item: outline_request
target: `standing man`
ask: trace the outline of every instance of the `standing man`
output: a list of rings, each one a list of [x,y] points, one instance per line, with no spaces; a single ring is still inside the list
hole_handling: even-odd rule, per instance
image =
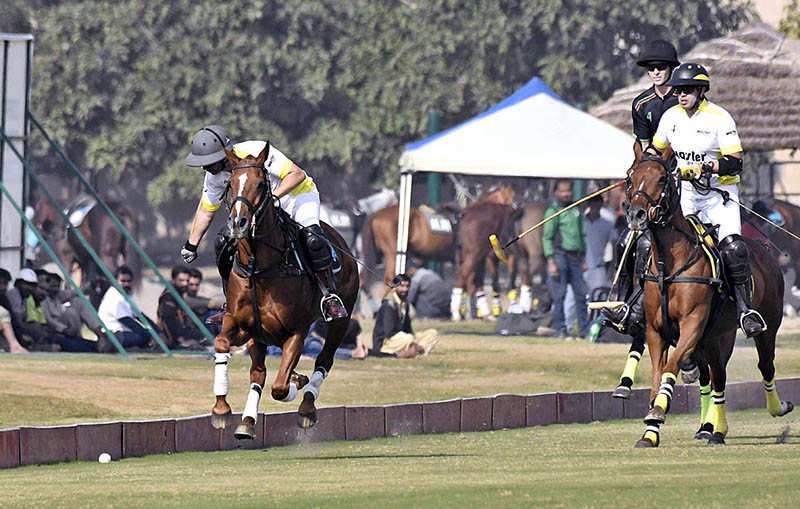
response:
[[[571,286],[574,293],[578,326],[577,334],[582,338],[586,335],[588,328],[586,293],[582,274],[587,267],[585,259],[586,249],[586,236],[585,227],[581,213],[577,208],[574,208],[545,223],[543,230],[543,251],[546,258],[551,292],[553,299],[553,327],[556,331],[556,337],[565,338],[567,334],[564,304],[567,291],[567,284]],[[555,200],[545,213],[545,217],[550,217],[571,203],[573,194],[571,180],[561,179],[556,182]]]
[[[597,196],[588,202],[588,207],[585,215],[587,248],[586,257],[587,270],[584,274],[584,279],[587,285],[587,289],[590,297],[594,289],[609,286],[608,272],[604,256],[609,242],[614,243],[616,236],[616,232],[612,223],[601,216],[601,211],[603,204],[603,196]]]
[[[202,196],[193,220],[189,237],[181,250],[181,255],[188,264],[197,258],[197,247],[210,225],[214,215],[224,199],[232,169],[223,149],[232,150],[238,157],[257,156],[268,145],[264,170],[269,176],[271,191],[284,210],[301,226],[301,241],[307,250],[311,267],[322,288],[322,313],[327,321],[348,316],[340,297],[336,296],[332,271],[333,259],[330,246],[319,223],[320,201],[318,190],[312,178],[277,149],[266,141],[254,140],[234,144],[228,131],[217,125],[208,125],[195,133],[186,162],[190,167],[202,167],[205,172],[205,178]],[[215,245],[215,252],[225,292],[232,265],[232,257],[235,253],[235,245],[231,241],[227,225],[218,233]],[[223,312],[207,320],[209,324],[221,323]]]

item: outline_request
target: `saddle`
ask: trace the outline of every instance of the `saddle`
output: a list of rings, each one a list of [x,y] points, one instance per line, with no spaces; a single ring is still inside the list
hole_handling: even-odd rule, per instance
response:
[[[453,225],[447,216],[437,213],[434,209],[427,205],[420,205],[418,208],[420,212],[424,215],[426,219],[431,232],[439,234],[451,235],[451,237],[454,233]]]

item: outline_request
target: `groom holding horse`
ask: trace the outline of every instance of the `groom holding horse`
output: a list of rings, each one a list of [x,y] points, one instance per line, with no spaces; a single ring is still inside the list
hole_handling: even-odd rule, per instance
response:
[[[252,140],[233,145],[231,137],[227,130],[217,125],[209,125],[196,132],[193,137],[190,152],[185,159],[188,166],[202,168],[206,172],[202,196],[194,217],[189,236],[181,250],[181,255],[188,264],[197,258],[197,247],[211,223],[215,212],[219,209],[230,186],[231,166],[224,149],[231,150],[239,157],[258,154],[267,146],[267,159],[263,165],[269,175],[270,187],[281,208],[302,227],[302,241],[305,245],[313,271],[323,291],[322,308],[323,315],[327,321],[347,317],[347,312],[339,296],[335,294],[334,281],[331,271],[333,264],[331,249],[319,223],[320,205],[319,193],[312,178],[267,141]],[[232,257],[235,251],[227,224],[218,234],[215,244],[215,254],[223,283],[223,290],[227,292],[227,284],[232,267]],[[206,323],[221,323],[224,310],[220,314],[210,317]]]

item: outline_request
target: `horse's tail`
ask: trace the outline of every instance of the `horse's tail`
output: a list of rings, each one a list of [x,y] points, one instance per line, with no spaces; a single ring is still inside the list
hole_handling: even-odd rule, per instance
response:
[[[361,288],[364,288],[369,282],[370,271],[366,269],[374,269],[378,262],[378,250],[375,241],[373,226],[374,215],[368,215],[365,220],[362,229],[361,247],[363,260],[365,267],[361,271],[360,280]]]

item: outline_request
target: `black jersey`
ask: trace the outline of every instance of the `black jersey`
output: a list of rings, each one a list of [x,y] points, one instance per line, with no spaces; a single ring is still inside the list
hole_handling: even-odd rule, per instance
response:
[[[663,99],[656,94],[654,85],[652,86],[634,98],[632,105],[632,114],[634,135],[644,145],[652,141],[655,134],[662,115],[667,110],[678,103],[678,98],[671,90]]]

